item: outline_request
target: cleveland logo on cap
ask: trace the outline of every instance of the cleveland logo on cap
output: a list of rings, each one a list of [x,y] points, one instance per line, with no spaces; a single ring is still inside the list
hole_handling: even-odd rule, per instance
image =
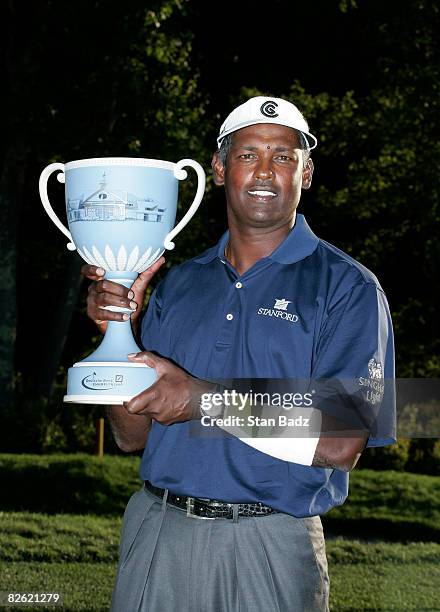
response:
[[[261,105],[260,110],[263,115],[267,117],[278,117],[278,113],[276,111],[276,107],[277,109],[278,105],[275,101],[267,100]]]
[[[295,105],[288,101],[277,97],[269,98],[265,96],[256,96],[248,100],[234,109],[228,116],[220,128],[220,132],[217,138],[217,144],[219,149],[224,138],[238,130],[255,125],[265,123],[271,123],[285,126],[301,132],[304,136],[307,142],[309,150],[315,148],[317,143],[316,137],[309,132],[308,124],[300,111]]]

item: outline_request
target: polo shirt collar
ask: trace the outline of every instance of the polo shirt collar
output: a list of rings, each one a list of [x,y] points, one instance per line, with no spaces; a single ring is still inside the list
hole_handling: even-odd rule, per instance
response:
[[[282,264],[292,264],[306,258],[314,252],[319,242],[319,238],[313,233],[302,214],[297,214],[295,224],[291,231],[282,243],[267,258]],[[221,238],[217,245],[209,249],[193,260],[198,263],[207,264],[217,258],[223,261],[225,260],[224,251],[229,238],[229,231],[226,231]]]

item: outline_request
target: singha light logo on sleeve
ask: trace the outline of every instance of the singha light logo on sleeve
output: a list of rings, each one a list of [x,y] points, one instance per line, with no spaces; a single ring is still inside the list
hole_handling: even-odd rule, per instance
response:
[[[372,379],[381,380],[382,380],[383,377],[382,372],[382,365],[373,358],[368,362],[369,377]]]
[[[382,401],[384,390],[383,368],[381,363],[372,358],[368,362],[368,372],[369,376],[368,378],[362,377],[359,378],[359,386],[366,387],[365,397],[366,401],[373,405],[377,404]]]
[[[293,323],[297,322],[299,318],[296,314],[294,314],[287,312],[287,307],[293,302],[289,300],[276,298],[273,308],[259,308],[257,312],[258,315],[273,317],[281,318],[289,321]]]

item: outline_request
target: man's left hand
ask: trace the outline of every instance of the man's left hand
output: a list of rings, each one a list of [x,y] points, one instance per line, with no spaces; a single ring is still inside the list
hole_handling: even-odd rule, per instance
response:
[[[200,418],[200,399],[202,394],[211,391],[214,386],[210,383],[196,378],[190,375],[184,370],[165,358],[161,358],[150,352],[146,351],[128,355],[129,360],[135,363],[143,363],[155,369],[158,377],[157,381],[151,386],[133,398],[128,402],[124,402],[124,406],[129,414],[141,414],[146,415],[164,425]]]

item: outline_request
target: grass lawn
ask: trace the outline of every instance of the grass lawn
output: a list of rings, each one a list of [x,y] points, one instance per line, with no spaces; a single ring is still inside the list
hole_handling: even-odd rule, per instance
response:
[[[440,479],[436,476],[431,476],[401,472],[364,470],[354,470],[350,475],[350,490],[348,498],[342,506],[333,509],[323,517],[323,522],[328,532],[372,539],[394,540],[399,542],[420,540],[440,543]]]
[[[0,514],[1,531],[0,538],[0,591],[57,591],[63,595],[64,603],[62,609],[70,611],[108,611],[116,565],[120,518],[71,515],[50,515],[13,512]],[[331,583],[331,612],[403,611],[410,610],[419,612],[439,610],[437,586],[440,582],[440,543],[359,542],[355,540],[338,538],[327,541]],[[38,608],[25,607],[29,610]]]
[[[0,609],[19,610],[49,610],[53,611],[62,610],[71,612],[82,611],[86,612],[99,611],[108,611],[111,598],[112,587],[116,569],[116,563],[51,562],[0,562],[0,591],[37,592],[58,592],[63,598],[63,605],[48,607],[39,606],[13,607]]]
[[[332,612],[400,611],[411,610],[419,612],[440,610],[438,595],[438,584],[440,584],[440,545],[436,543],[411,543],[407,544],[387,543],[362,543],[350,540],[332,540],[327,542],[327,550],[331,583],[331,596],[330,600]]]
[[[37,592],[59,591],[64,597],[64,611],[108,611],[116,566],[122,513],[130,494],[138,488],[139,457],[106,457],[102,459],[80,455],[35,456],[31,455],[0,455],[0,490],[7,492],[2,499],[0,518],[0,591]],[[437,477],[387,471],[355,470],[350,476],[350,496],[342,507],[334,509],[324,517],[331,583],[331,612],[415,611],[420,612],[440,610],[437,586],[440,582],[440,481]],[[43,607],[27,607],[22,610],[43,610]]]

